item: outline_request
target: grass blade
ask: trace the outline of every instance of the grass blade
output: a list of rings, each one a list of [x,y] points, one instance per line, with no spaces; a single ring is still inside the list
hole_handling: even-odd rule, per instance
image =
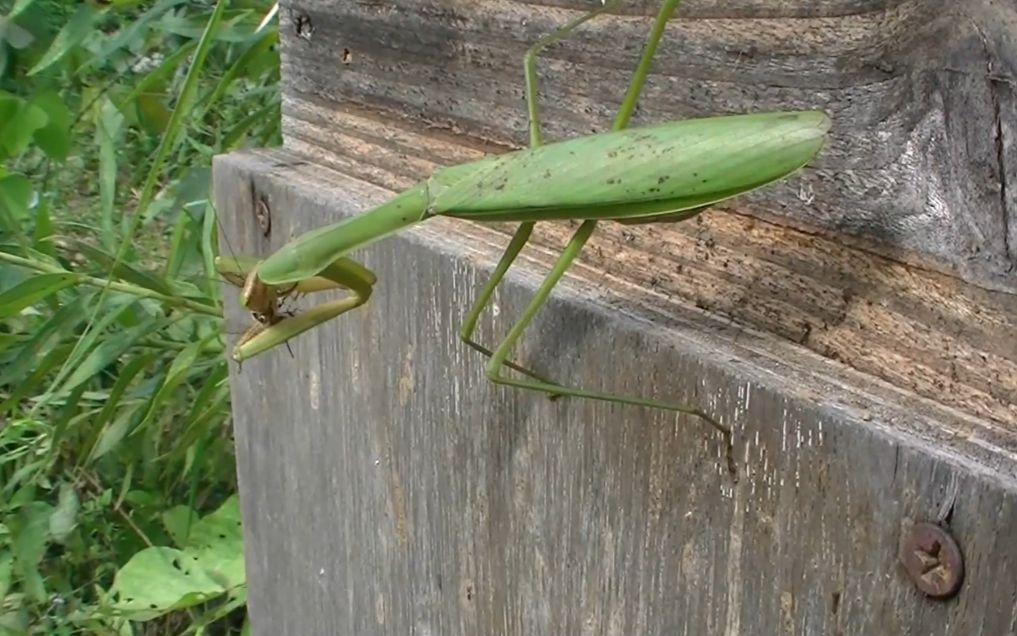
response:
[[[26,75],[32,76],[46,69],[61,59],[86,38],[93,30],[93,23],[95,19],[95,11],[90,3],[81,3],[75,13],[60,31],[38,63]]]
[[[190,117],[200,76],[226,4],[225,0],[219,0],[215,11],[209,21],[196,51],[176,104],[146,177],[132,220],[117,256],[117,261],[121,260],[150,204],[154,197],[155,189],[165,160],[176,145],[186,119]]]
[[[278,32],[273,29],[266,31],[239,56],[222,77],[210,94],[200,100],[201,108],[199,118],[204,116],[209,110],[226,92],[235,80],[242,75],[246,69],[278,44]]]
[[[116,148],[124,120],[123,116],[115,106],[107,99],[103,99],[102,105],[95,112],[95,136],[99,151],[99,183],[100,205],[100,235],[102,244],[112,251],[116,245],[114,214],[117,174],[117,152]]]
[[[57,394],[73,390],[103,370],[146,336],[164,329],[168,325],[174,321],[171,317],[162,319],[146,321],[135,328],[124,331],[121,337],[102,340],[81,363],[77,365]]]
[[[115,412],[125,406],[122,400],[124,394],[133,383],[136,376],[154,364],[158,357],[156,351],[132,358],[120,371],[115,384],[102,410],[92,423],[97,432],[94,440],[85,447],[91,450],[83,454],[83,464],[91,463],[109,450],[108,439],[114,437],[115,433],[110,431],[107,425]],[[104,439],[107,443],[103,444]]]
[[[18,284],[14,288],[0,294],[0,319],[7,318],[20,312],[24,309],[74,284],[78,279],[77,275],[70,273],[64,274],[42,274],[31,277]]]
[[[155,275],[137,268],[128,263],[122,262],[114,267],[115,257],[101,249],[85,242],[69,239],[77,250],[106,271],[108,276],[116,278],[167,296],[171,296],[175,293],[173,287],[165,280]]]
[[[73,337],[73,329],[80,322],[83,311],[83,300],[80,296],[65,305],[40,326],[35,328],[30,338],[21,344],[20,350],[14,360],[6,364],[0,378],[0,386],[11,385],[18,381],[23,380],[37,364],[39,356],[43,355],[57,345],[60,338]]]
[[[114,266],[123,261],[147,209],[154,197],[155,190],[164,162],[176,144],[184,123],[191,114],[200,76],[226,6],[226,0],[219,0],[207,24],[186,77],[178,100],[149,170],[130,224],[118,250]],[[63,376],[68,369],[80,364],[82,355],[76,347],[65,363],[59,375]],[[94,311],[85,330],[86,335],[94,323],[109,285],[108,283],[101,291]]]

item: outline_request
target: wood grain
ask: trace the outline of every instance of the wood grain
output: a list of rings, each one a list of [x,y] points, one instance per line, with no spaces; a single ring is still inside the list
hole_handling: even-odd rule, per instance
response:
[[[806,0],[689,0],[669,26],[635,120],[644,123],[727,112],[817,108],[830,113],[835,123],[829,148],[799,177],[740,200],[737,208],[755,216],[856,244],[893,259],[951,274],[990,289],[1017,292],[1017,142],[1017,4],[994,0],[826,1]],[[288,142],[324,162],[354,160],[362,173],[394,173],[414,180],[429,163],[457,161],[423,140],[378,130],[365,134],[360,122],[346,118],[348,104],[405,118],[413,131],[436,126],[515,148],[527,140],[520,61],[528,44],[596,2],[561,1],[524,3],[511,0],[445,0],[363,1],[310,0],[290,3],[282,15],[285,94],[284,131]],[[549,137],[558,139],[608,128],[657,5],[656,1],[626,3],[625,14],[599,18],[545,54],[540,67],[543,116]],[[295,37],[297,17],[314,28],[307,37]]]
[[[517,354],[543,372],[586,386],[697,402],[733,428],[736,474],[727,472],[723,439],[702,422],[657,411],[576,400],[559,400],[491,386],[483,376],[483,360],[455,338],[459,323],[505,238],[488,228],[438,219],[364,250],[364,261],[379,274],[380,284],[368,307],[293,340],[293,355],[280,348],[231,371],[252,622],[255,635],[498,634],[1008,634],[1017,627],[1017,541],[1017,435],[877,380],[775,335],[740,327],[696,309],[633,292],[632,285],[584,265],[568,276]],[[216,200],[234,247],[257,254],[279,246],[291,236],[381,202],[392,193],[282,151],[219,157],[214,168]],[[922,597],[897,562],[898,542],[912,522],[944,522],[964,552],[967,575],[958,597],[942,603]],[[496,297],[497,316],[484,316],[480,336],[486,343],[503,333],[527,301],[547,254],[534,248]],[[253,197],[265,197],[274,218],[271,238],[261,237]]]
[[[602,225],[515,355],[547,375],[587,387],[696,403],[733,428],[734,473],[728,471],[723,440],[701,422],[654,411],[578,400],[555,401],[487,383],[481,358],[457,341],[458,325],[513,229],[437,218],[362,252],[381,280],[368,306],[292,341],[293,349],[258,357],[231,373],[251,608],[255,634],[727,634],[1017,634],[1017,338],[1017,127],[1017,4],[993,0],[687,0],[669,26],[635,121],[645,123],[723,112],[821,107],[836,121],[828,147],[802,174],[681,224],[649,226]],[[578,0],[303,0],[282,3],[284,151],[237,153],[215,161],[215,194],[232,246],[262,256],[302,232],[368,209],[444,166],[523,146],[527,137],[520,62],[529,43],[597,2]],[[607,128],[658,2],[636,0],[548,50],[540,65],[541,103],[547,137],[555,140]],[[919,520],[947,526],[965,554],[966,579],[957,598],[942,603],[922,597],[896,560],[900,538]],[[544,223],[479,328],[483,343],[504,335],[574,226]],[[264,196],[273,213],[272,236],[261,237],[253,211],[255,196]]]
[[[1010,24],[1010,8],[997,5],[995,25],[975,2],[962,9],[928,1],[891,3],[728,3],[688,2],[670,28],[637,119],[651,121],[723,111],[822,106],[837,122],[830,145],[803,175],[685,223],[631,228],[603,223],[583,262],[633,286],[632,294],[656,294],[728,316],[739,324],[776,333],[864,372],[1011,428],[1017,425],[1017,308],[1009,243],[1012,232],[1001,197],[1016,163],[1012,157],[1007,74],[1017,48],[1001,24]],[[286,147],[319,163],[395,191],[409,187],[438,168],[518,146],[526,136],[518,62],[525,44],[574,13],[565,9],[508,2],[407,2],[396,10],[387,2],[308,2],[284,11],[283,30],[293,29],[296,15],[315,25],[310,38],[284,37]],[[655,3],[628,5],[629,15],[605,17],[550,53],[542,65],[546,126],[556,138],[605,127]],[[979,56],[994,50],[992,94],[973,90],[973,69],[960,74],[961,60],[941,57],[977,39]],[[536,239],[547,247],[562,246],[570,227],[548,223]],[[999,132],[978,118],[993,102],[1000,108]],[[950,117],[944,95],[969,101],[955,106],[966,114]],[[916,56],[917,41],[935,45],[936,58]],[[1000,162],[974,160],[974,154],[998,152]],[[950,120],[952,128],[937,129],[930,122]]]

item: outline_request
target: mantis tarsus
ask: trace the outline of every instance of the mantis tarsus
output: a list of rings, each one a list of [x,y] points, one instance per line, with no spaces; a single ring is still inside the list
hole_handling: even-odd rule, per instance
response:
[[[821,149],[831,122],[823,112],[779,112],[694,119],[641,128],[627,128],[660,39],[680,0],[664,0],[610,132],[543,145],[537,103],[536,57],[543,48],[565,37],[583,23],[618,6],[622,0],[613,0],[596,10],[586,13],[536,42],[524,57],[530,148],[438,170],[428,179],[368,212],[301,235],[256,265],[228,258],[219,262],[222,270],[247,273],[242,303],[254,312],[260,324],[238,343],[232,356],[240,362],[365,303],[376,279],[368,270],[343,256],[349,252],[437,215],[481,221],[511,221],[521,223],[486,285],[465,318],[459,337],[468,345],[490,358],[485,371],[492,382],[548,393],[666,409],[700,416],[730,439],[730,430],[693,406],[584,390],[555,383],[507,359],[510,351],[590,237],[598,222],[608,220],[623,223],[678,222],[692,217],[714,204],[786,177],[805,165]],[[571,218],[582,222],[517,322],[493,351],[472,340],[478,319],[503,277],[530,237],[536,221]],[[352,293],[344,299],[320,304],[293,316],[279,316],[275,310],[279,298],[294,291],[307,292],[329,288],[346,288]],[[502,375],[505,366],[523,373],[523,379]]]

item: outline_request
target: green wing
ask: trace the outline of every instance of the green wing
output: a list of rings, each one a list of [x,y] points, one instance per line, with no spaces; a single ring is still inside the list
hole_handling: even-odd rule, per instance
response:
[[[831,122],[823,112],[782,112],[694,119],[579,138],[532,149],[510,153],[439,171],[428,182],[431,198],[429,213],[488,221],[574,218],[593,219],[633,219],[707,206],[786,177],[806,164],[821,149]]]

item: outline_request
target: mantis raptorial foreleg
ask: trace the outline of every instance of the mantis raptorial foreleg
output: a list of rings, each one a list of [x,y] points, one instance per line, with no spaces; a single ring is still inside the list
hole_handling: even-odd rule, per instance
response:
[[[507,360],[507,356],[593,233],[597,222],[587,219],[577,230],[523,314],[496,349],[492,352],[471,340],[479,315],[488,303],[495,289],[531,235],[534,223],[528,222],[521,224],[486,285],[465,320],[461,333],[462,339],[474,348],[491,357],[486,369],[488,376],[493,382],[558,395],[565,395],[667,409],[699,416],[726,435],[730,436],[730,429],[716,422],[699,409],[682,404],[622,396],[564,386],[544,379]],[[636,71],[615,120],[613,130],[621,130],[628,125],[646,79],[653,56],[669,19],[681,0],[666,0],[661,7]],[[599,14],[616,6],[619,2],[610,2],[602,8],[584,15],[539,41],[528,50],[525,59],[527,105],[530,118],[530,143],[534,148],[542,143],[537,95],[535,60],[541,49],[562,38],[583,23]],[[501,372],[503,366],[522,371],[532,379],[527,380],[504,377]]]
[[[257,260],[237,257],[218,257],[215,265],[223,276],[235,284],[241,280],[243,304],[251,311],[256,323],[239,338],[235,346],[235,360],[241,362],[322,323],[337,317],[366,303],[371,296],[376,277],[371,271],[351,259],[339,258],[315,276],[304,279],[283,288],[263,284],[255,275]],[[330,291],[343,288],[351,293],[347,297],[322,303],[296,313],[279,312],[280,300],[290,296]]]

